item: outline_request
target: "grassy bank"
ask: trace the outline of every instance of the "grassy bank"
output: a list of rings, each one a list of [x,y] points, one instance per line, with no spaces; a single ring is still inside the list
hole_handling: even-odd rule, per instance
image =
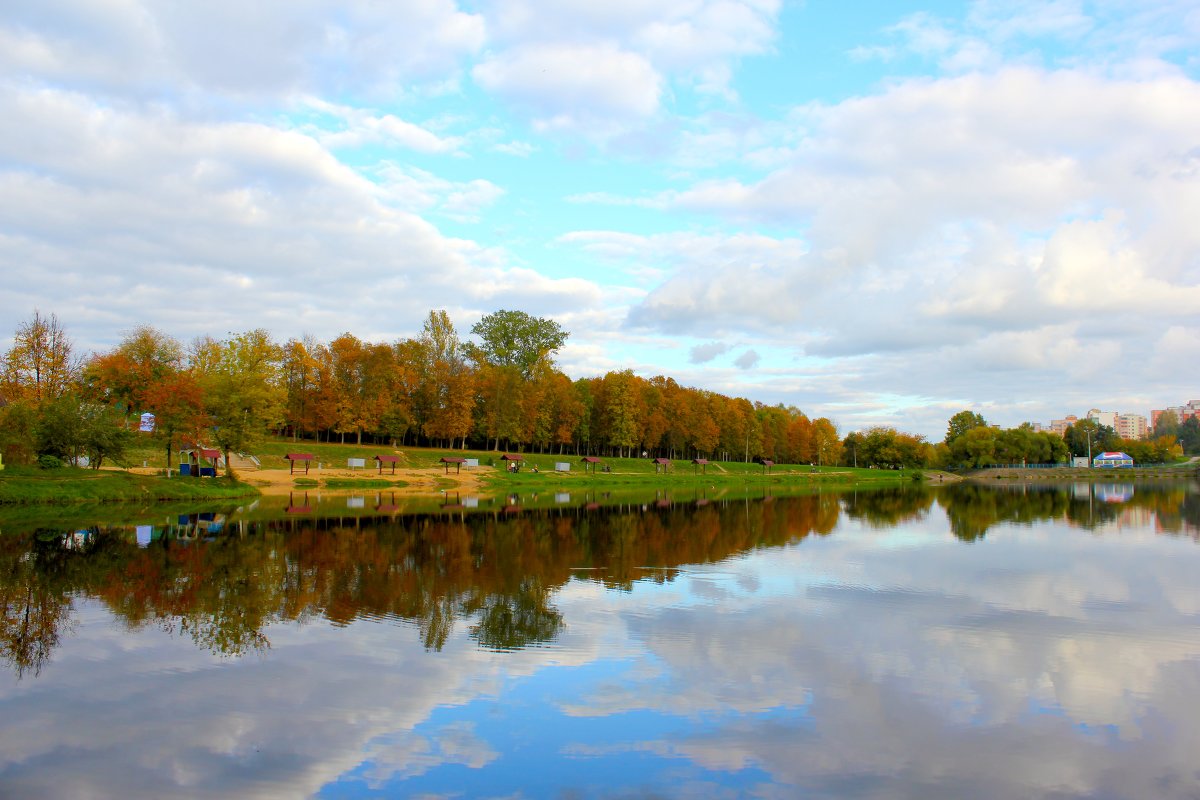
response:
[[[0,504],[63,504],[133,502],[148,503],[165,501],[234,499],[257,495],[257,490],[246,484],[225,479],[185,479],[138,475],[121,471],[68,468],[45,470],[34,467],[10,467],[0,472]]]

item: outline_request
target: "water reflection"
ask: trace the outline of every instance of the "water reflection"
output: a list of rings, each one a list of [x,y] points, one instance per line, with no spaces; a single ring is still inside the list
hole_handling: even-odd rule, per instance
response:
[[[76,596],[100,600],[131,627],[151,625],[189,637],[199,646],[219,655],[238,656],[270,647],[266,629],[273,623],[321,617],[342,625],[361,617],[388,617],[415,622],[425,648],[440,650],[456,623],[469,618],[471,636],[488,649],[509,650],[550,641],[563,626],[562,614],[551,605],[551,595],[581,569],[591,570],[606,586],[627,588],[642,578],[668,579],[672,565],[717,561],[749,548],[793,541],[811,531],[830,532],[838,517],[836,497],[803,498],[764,510],[742,502],[702,507],[670,506],[639,516],[588,504],[585,515],[511,514],[516,504],[506,503],[496,515],[314,518],[299,526],[289,518],[230,523],[226,512],[181,515],[166,525],[150,526],[149,540],[124,526],[9,534],[0,539],[0,589],[3,599],[3,656],[19,674],[40,670],[58,642]],[[312,510],[290,498],[285,511]]]
[[[734,499],[716,494],[678,497],[535,499],[400,515],[313,498],[304,517],[221,511],[156,520],[148,532],[131,525],[7,528],[0,540],[4,656],[18,681],[0,689],[0,792],[17,796],[409,796],[443,794],[599,797],[662,794],[850,797],[1195,796],[1200,786],[1191,763],[1200,735],[1200,590],[1195,585],[1200,517],[1196,486],[1137,486],[1131,491],[1078,492],[1074,486],[977,488]]]

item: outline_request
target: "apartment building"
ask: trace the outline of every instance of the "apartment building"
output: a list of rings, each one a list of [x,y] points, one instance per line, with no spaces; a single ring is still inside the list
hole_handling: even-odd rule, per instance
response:
[[[1136,414],[1122,414],[1118,412],[1108,411],[1093,408],[1089,410],[1084,418],[1113,429],[1120,438],[1132,440],[1139,440],[1147,438],[1149,431],[1149,426],[1147,420],[1144,416]],[[1079,418],[1073,415],[1068,415],[1062,419],[1051,420],[1050,424],[1044,429],[1063,437],[1067,428],[1078,422]]]
[[[1168,411],[1174,412],[1178,422],[1181,423],[1192,417],[1200,417],[1200,400],[1193,400],[1185,405],[1156,410],[1152,410],[1150,422],[1151,427],[1156,427],[1159,417]]]

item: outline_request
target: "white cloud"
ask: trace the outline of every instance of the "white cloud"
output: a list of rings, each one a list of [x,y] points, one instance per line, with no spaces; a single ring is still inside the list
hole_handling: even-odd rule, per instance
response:
[[[279,0],[251,3],[224,0],[162,4],[137,0],[101,7],[83,0],[52,0],[48,2],[17,1],[7,6],[4,22],[0,24],[0,42],[14,46],[0,49],[0,64],[70,87],[97,89],[117,94],[156,97],[195,90],[243,97],[282,96],[296,92],[329,91],[338,94],[394,94],[404,91],[405,80],[441,81],[458,69],[460,60],[482,48],[485,28],[482,17],[461,12],[451,0],[425,0],[400,4],[308,0],[300,5]]]
[[[528,46],[490,57],[475,67],[472,74],[481,86],[531,110],[544,128],[573,128],[587,123],[615,118],[621,120],[651,116],[658,110],[662,84],[662,77],[644,57],[608,44],[584,45],[553,44]]]
[[[479,180],[454,184],[407,172],[417,196],[404,197],[399,187],[373,183],[341,163],[308,136],[254,124],[194,124],[163,114],[137,114],[102,108],[80,96],[52,91],[0,90],[0,164],[0,260],[23,267],[0,275],[0,312],[10,329],[34,307],[57,312],[82,345],[109,344],[133,319],[153,324],[182,338],[264,326],[280,337],[310,332],[327,338],[347,329],[412,334],[430,307],[446,307],[456,316],[481,306],[489,311],[519,295],[521,307],[535,306],[548,315],[588,306],[600,296],[593,284],[580,278],[558,280],[512,268],[505,253],[441,235],[432,225],[396,206],[427,203],[448,214],[471,217],[502,194],[498,186]]]

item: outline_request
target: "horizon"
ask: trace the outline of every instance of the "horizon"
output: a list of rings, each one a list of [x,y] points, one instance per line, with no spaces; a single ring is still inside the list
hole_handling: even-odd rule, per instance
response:
[[[446,309],[462,339],[484,314],[510,308],[553,319],[572,334],[556,363],[573,380],[621,369],[831,419],[842,433],[882,425],[941,441],[948,418],[967,408],[1006,428],[1100,410],[1144,415],[1200,397],[1190,365],[1200,334],[1200,127],[1200,8],[1185,0],[1143,6],[1121,2],[873,2],[848,9],[826,2],[676,0],[652,6],[438,0],[383,9],[364,3],[220,5],[130,3],[108,9],[62,0],[17,3],[0,26],[0,351],[34,310],[56,314],[80,353],[107,351],[138,324],[149,324],[181,341],[262,327],[280,342],[310,334],[326,342],[346,331],[373,343],[417,336],[428,309]]]

